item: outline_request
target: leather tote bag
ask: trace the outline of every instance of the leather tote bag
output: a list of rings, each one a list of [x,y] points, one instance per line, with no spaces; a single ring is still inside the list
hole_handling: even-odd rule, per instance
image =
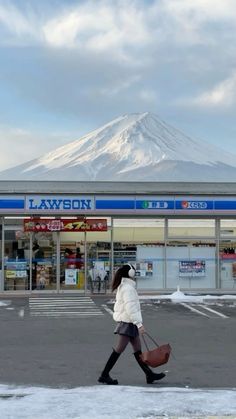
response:
[[[146,341],[144,337],[144,335],[142,335],[143,340],[147,350],[140,355],[140,357],[144,363],[151,367],[157,367],[164,364],[168,362],[170,355],[172,349],[171,348],[170,344],[164,344],[160,346],[157,343],[148,333],[145,333],[149,338],[156,346],[156,348],[151,350],[149,349]]]

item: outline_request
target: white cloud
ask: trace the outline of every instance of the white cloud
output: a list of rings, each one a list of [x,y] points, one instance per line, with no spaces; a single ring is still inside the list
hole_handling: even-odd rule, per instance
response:
[[[26,39],[30,40],[30,44],[31,42],[39,37],[39,32],[37,28],[37,22],[38,20],[35,14],[29,9],[23,13],[12,3],[8,3],[4,5],[2,3],[0,6],[0,24],[13,36],[15,36],[15,43],[21,39]],[[8,40],[12,45],[12,37],[10,42],[6,36],[6,40],[2,37],[1,43],[8,44]]]
[[[147,89],[141,89],[139,93],[139,95],[140,99],[148,104],[149,103],[157,103],[158,97],[157,93],[153,90]]]
[[[219,83],[213,88],[201,94],[193,99],[187,99],[181,103],[188,105],[192,105],[202,107],[214,108],[216,107],[227,108],[236,103],[236,71],[233,75]]]
[[[106,1],[99,2],[89,1],[82,5],[77,7],[72,11],[65,12],[46,22],[42,29],[46,43],[52,47],[69,48],[75,48],[93,53],[108,53],[121,59],[126,61],[130,60],[132,53],[131,49],[136,47],[140,48],[152,41],[151,30],[148,26],[146,12],[144,8],[138,6],[138,2],[126,2],[120,1],[113,3]],[[129,51],[125,51],[128,47]]]
[[[0,147],[1,151],[0,158],[0,171],[7,169],[7,168],[15,166],[40,156],[40,155],[65,143],[70,135],[69,133],[53,133],[44,135],[43,133],[31,132],[22,128],[13,128],[1,125],[0,128]]]
[[[15,43],[24,41],[28,45],[37,42],[45,46],[68,49],[74,48],[92,53],[108,53],[124,60],[136,56],[142,59],[139,55],[142,48],[146,49],[145,56],[150,53],[149,47],[157,46],[170,41],[175,44],[193,45],[202,43],[206,45],[218,41],[207,31],[207,23],[226,23],[225,32],[229,23],[236,24],[236,5],[234,0],[157,0],[150,3],[143,0],[118,0],[114,3],[110,0],[90,0],[76,5],[61,2],[61,8],[53,8],[53,3],[39,12],[32,1],[31,7],[27,6],[23,9],[17,6],[17,1],[0,5],[0,21],[13,37],[15,35]],[[0,43],[6,43],[8,38],[2,36]],[[231,31],[235,32],[232,26]]]
[[[107,87],[97,89],[97,92],[94,93],[107,96],[114,96],[122,92],[127,90],[132,86],[139,82],[141,78],[141,76],[137,75],[133,75],[135,76],[128,77],[124,80],[114,81],[113,79],[112,85],[111,85]]]

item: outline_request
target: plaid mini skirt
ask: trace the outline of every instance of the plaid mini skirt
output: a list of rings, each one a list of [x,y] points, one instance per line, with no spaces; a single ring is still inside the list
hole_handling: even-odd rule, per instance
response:
[[[114,331],[114,335],[115,334],[123,335],[134,338],[138,336],[139,334],[138,327],[134,324],[132,323],[122,322],[123,321],[119,322],[118,323]]]

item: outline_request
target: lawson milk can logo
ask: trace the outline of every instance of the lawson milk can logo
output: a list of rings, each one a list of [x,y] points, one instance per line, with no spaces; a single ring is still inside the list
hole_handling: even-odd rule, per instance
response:
[[[94,209],[94,197],[74,196],[75,197],[67,196],[30,196],[26,198],[26,209],[32,211],[46,211],[50,212],[55,211],[87,211]]]

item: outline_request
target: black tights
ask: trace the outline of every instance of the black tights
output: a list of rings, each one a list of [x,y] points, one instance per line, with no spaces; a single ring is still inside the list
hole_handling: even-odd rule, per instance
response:
[[[124,351],[129,342],[130,342],[133,348],[134,352],[140,351],[141,349],[141,344],[140,337],[138,336],[134,337],[130,337],[125,335],[118,335],[119,337],[117,344],[114,348],[115,351],[120,354]]]

